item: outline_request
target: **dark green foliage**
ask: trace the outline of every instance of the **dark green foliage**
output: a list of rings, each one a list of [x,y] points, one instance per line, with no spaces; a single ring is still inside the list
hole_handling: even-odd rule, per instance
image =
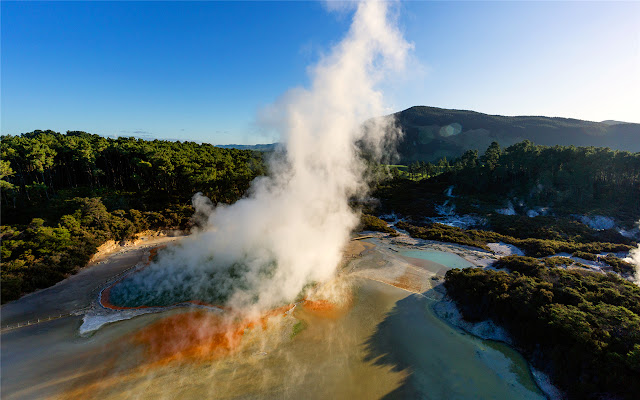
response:
[[[447,271],[445,285],[450,296],[455,300],[466,319],[474,321],[490,318],[505,327],[535,366],[551,374],[556,384],[575,398],[599,398],[604,392],[628,399],[634,399],[640,389],[640,362],[640,288],[612,274],[593,273],[584,270],[555,268],[549,265],[562,264],[562,260],[546,262],[527,257],[510,256],[497,261],[496,267],[508,269],[512,273],[474,268]]]
[[[360,230],[377,231],[392,234],[398,234],[394,229],[389,227],[386,222],[374,216],[367,214],[362,214],[361,219]]]
[[[635,273],[635,269],[633,265],[620,259],[613,254],[609,254],[605,257],[600,259],[610,265],[614,271],[622,275],[632,275]]]
[[[458,193],[482,197],[482,193],[491,193],[491,197],[499,196],[503,199],[516,197],[532,207],[541,205],[552,206],[554,212],[562,214],[579,213],[598,213],[617,217],[622,220],[636,221],[640,215],[640,154],[595,147],[556,147],[537,146],[526,140],[509,147],[501,153],[494,168],[489,164],[479,167],[466,166],[435,178],[456,186]]]
[[[85,265],[98,246],[110,239],[120,241],[147,229],[188,229],[193,211],[189,201],[195,192],[202,192],[215,202],[231,203],[243,196],[253,178],[264,173],[263,154],[245,150],[222,149],[209,145],[190,142],[147,141],[133,138],[110,139],[82,132],[68,132],[64,135],[51,131],[36,131],[18,136],[1,136],[2,164],[0,168],[2,188],[2,303],[17,298],[22,294],[52,285]]]
[[[401,229],[406,230],[411,236],[423,239],[455,243],[477,247],[488,250],[487,244],[494,242],[503,242],[517,246],[529,256],[534,257],[545,257],[564,252],[571,254],[578,251],[593,254],[605,252],[619,252],[632,250],[633,246],[625,244],[600,242],[591,242],[583,243],[564,240],[550,240],[533,238],[521,239],[490,231],[480,230],[467,230],[436,223],[418,227],[402,221],[395,225]]]
[[[587,260],[593,261],[597,261],[599,257],[595,254],[579,251],[577,251],[573,253],[572,256],[580,258]]]
[[[434,217],[438,215],[435,209],[435,206],[445,201],[444,191],[450,186],[445,182],[438,182],[433,179],[416,181],[405,179],[396,179],[383,182],[376,188],[375,196],[381,200],[384,211],[389,212],[394,211],[403,215],[417,219],[424,217]]]
[[[58,281],[75,272],[86,264],[98,247],[107,240],[119,241],[130,238],[136,233],[152,227],[157,229],[170,228],[185,228],[191,214],[191,207],[185,207],[180,210],[180,214],[167,212],[168,215],[174,214],[174,219],[163,218],[159,221],[153,213],[143,213],[134,209],[127,211],[119,210],[109,213],[99,198],[75,198],[67,201],[69,207],[75,211],[60,218],[57,226],[47,226],[42,218],[34,218],[27,226],[9,225],[2,225],[2,303],[15,299],[22,294],[50,286]]]
[[[415,217],[432,216],[434,203],[442,204],[445,200],[454,201],[458,213],[478,213],[486,215],[495,212],[495,208],[502,208],[508,200],[515,199],[515,210],[522,215],[528,209],[543,206],[550,207],[557,216],[568,216],[572,214],[600,214],[615,217],[623,221],[638,221],[640,215],[640,154],[595,147],[556,147],[537,146],[528,140],[513,145],[499,152],[494,145],[489,155],[478,159],[476,153],[466,153],[443,172],[418,182],[398,179],[386,182],[378,188],[377,195],[384,202],[384,206],[404,215]],[[598,241],[612,241],[621,240],[619,234],[613,230],[599,233]],[[584,228],[564,222],[563,226],[573,235],[584,235]],[[451,200],[444,195],[444,189],[454,185],[457,198]],[[499,228],[505,225],[496,217],[490,222]],[[519,236],[513,232],[502,232],[514,236]],[[545,232],[536,233],[544,236]]]
[[[509,215],[493,214],[488,217],[489,225],[493,231],[509,236],[522,239],[527,238],[532,238],[571,241],[582,243],[595,242],[607,242],[627,244],[632,244],[633,241],[623,236],[618,231],[612,230],[595,231],[582,223],[566,217],[548,216],[544,216],[530,217],[518,215]]]
[[[190,142],[148,141],[132,138],[111,139],[83,132],[69,132],[65,135],[51,131],[36,131],[18,136],[1,136],[2,168],[2,216],[4,224],[19,223],[26,224],[44,204],[48,210],[50,200],[61,194],[65,198],[71,198],[64,192],[73,191],[75,196],[88,197],[101,197],[109,209],[125,209],[134,208],[146,211],[155,211],[167,204],[188,203],[193,194],[200,191],[214,202],[232,203],[243,195],[253,178],[266,172],[262,153],[246,150],[224,149],[205,144]]]
[[[445,225],[436,223],[420,227],[409,224],[403,221],[399,221],[396,225],[399,228],[407,231],[411,236],[427,240],[433,240],[437,241],[448,242],[477,247],[487,250],[490,249],[486,246],[487,242],[484,240],[475,238],[466,231],[460,228]]]
[[[498,269],[502,269],[504,268],[529,276],[538,276],[538,270],[545,266],[537,259],[532,257],[518,256],[506,256],[495,262],[493,266]]]

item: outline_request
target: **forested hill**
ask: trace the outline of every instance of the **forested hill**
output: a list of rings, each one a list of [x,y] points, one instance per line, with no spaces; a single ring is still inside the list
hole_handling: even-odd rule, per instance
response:
[[[614,121],[594,122],[572,119],[535,116],[521,116],[511,117],[485,114],[473,111],[455,110],[421,106],[415,106],[395,114],[399,124],[405,133],[404,137],[398,145],[398,151],[401,157],[401,163],[408,164],[414,161],[434,161],[444,157],[451,159],[459,157],[467,150],[477,150],[482,151],[495,141],[506,147],[525,140],[529,140],[538,145],[588,146],[603,147],[634,152],[640,151],[640,123],[618,123]]]
[[[232,203],[243,196],[254,178],[266,172],[262,153],[248,150],[224,149],[207,144],[189,142],[149,141],[132,138],[110,139],[83,132],[69,132],[62,134],[51,131],[36,131],[17,136],[1,136],[0,184],[2,189],[2,223],[0,236],[2,261],[1,278],[1,302],[6,302],[37,289],[50,286],[83,267],[101,244],[108,240],[122,241],[148,229],[183,229],[190,227],[192,214],[191,197],[197,192],[202,192],[216,203]]]

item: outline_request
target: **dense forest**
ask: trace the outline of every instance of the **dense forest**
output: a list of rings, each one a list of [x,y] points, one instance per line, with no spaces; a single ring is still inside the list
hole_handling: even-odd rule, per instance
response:
[[[640,389],[640,288],[616,275],[591,272],[585,270],[558,268],[573,263],[571,259],[553,258],[542,260],[528,257],[511,256],[500,259],[494,266],[505,271],[476,268],[449,270],[444,283],[448,294],[457,304],[465,319],[472,321],[491,319],[505,327],[534,366],[550,374],[555,384],[566,391],[571,398],[597,399],[604,398],[636,399]]]
[[[263,174],[265,170],[261,153],[231,149],[221,149],[208,144],[199,144],[192,142],[149,141],[132,138],[122,138],[112,139],[83,132],[72,131],[62,134],[51,131],[36,131],[18,136],[1,136],[3,221],[12,222],[20,211],[45,202],[62,191],[86,188],[96,193],[135,192],[128,200],[143,199],[140,201],[162,203],[187,201],[195,192],[201,191],[215,202],[232,202],[241,195],[255,176]],[[144,204],[140,203],[137,207],[143,208]]]
[[[640,154],[595,147],[553,146],[554,147],[536,145],[529,141],[522,141],[503,150],[497,142],[492,143],[481,158],[477,151],[468,151],[450,163],[445,157],[436,163],[415,162],[409,166],[408,173],[423,180],[397,179],[380,186],[377,196],[386,201],[388,208],[407,216],[425,214],[435,214],[434,207],[437,201],[447,200],[442,194],[448,186],[454,185],[456,194],[467,197],[454,200],[460,213],[486,213],[483,204],[493,210],[497,207],[505,207],[510,201],[518,214],[523,214],[529,209],[543,207],[550,208],[554,214],[600,213],[630,222],[640,220]],[[432,205],[424,209],[425,199]]]
[[[242,197],[255,177],[266,171],[262,153],[246,150],[226,149],[190,142],[148,141],[132,138],[111,139],[83,132],[35,131],[17,136],[2,136],[0,182],[2,190],[2,303],[17,298],[22,294],[52,285],[85,265],[98,246],[107,240],[123,240],[147,229],[183,229],[188,227],[193,210],[189,201],[195,192],[202,192],[215,202],[231,203]]]

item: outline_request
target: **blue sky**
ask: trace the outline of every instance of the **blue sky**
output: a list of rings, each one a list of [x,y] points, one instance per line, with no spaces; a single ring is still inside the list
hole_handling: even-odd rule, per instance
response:
[[[350,11],[330,12],[319,2],[18,2],[1,1],[1,134],[16,134],[36,129],[83,130],[108,136],[132,136],[202,141],[216,144],[270,142],[277,138],[264,136],[255,122],[256,113],[292,87],[308,85],[307,69],[349,30]],[[613,119],[640,123],[640,2],[407,2],[397,5],[398,25],[414,46],[408,71],[382,86],[390,113],[416,105],[475,110],[494,114],[563,116],[591,120]]]

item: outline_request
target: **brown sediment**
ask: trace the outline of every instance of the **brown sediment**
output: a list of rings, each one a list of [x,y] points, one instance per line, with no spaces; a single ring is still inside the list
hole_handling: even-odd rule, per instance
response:
[[[147,367],[154,367],[176,362],[190,362],[209,361],[232,354],[240,347],[244,335],[247,330],[259,328],[266,331],[271,318],[284,315],[293,309],[294,305],[290,304],[270,310],[257,317],[233,318],[233,313],[225,315],[214,314],[205,310],[197,310],[167,317],[143,328],[132,337],[132,341],[135,345],[142,346],[145,355],[144,359]],[[325,300],[304,300],[303,305],[306,310],[320,316],[337,318],[344,313],[347,307],[340,307],[335,304]]]
[[[130,346],[142,350],[142,355],[136,358],[136,364],[129,367],[115,369],[116,362],[122,362],[120,355],[115,352],[102,366],[91,373],[77,379],[77,383],[61,394],[60,399],[79,399],[96,398],[96,394],[104,392],[110,393],[115,388],[121,388],[145,378],[150,371],[184,364],[209,362],[232,355],[242,348],[243,338],[250,330],[259,329],[266,330],[272,318],[284,315],[294,308],[293,304],[272,309],[255,318],[233,318],[233,314],[222,315],[205,310],[196,310],[165,317],[138,330],[128,340],[111,343],[116,348],[127,348],[129,353],[136,353]]]
[[[150,252],[147,262],[144,264],[149,265],[157,255],[159,250],[163,249],[167,247],[166,245],[160,245],[162,246],[158,246],[151,249]]]
[[[133,336],[133,343],[144,348],[146,362],[148,366],[159,366],[175,362],[189,362],[208,361],[229,355],[238,349],[247,330],[257,328],[266,329],[271,318],[283,315],[292,309],[294,305],[289,305],[270,310],[256,318],[233,319],[228,315],[213,314],[202,310],[193,311],[167,317],[157,322],[143,328]]]
[[[343,264],[347,263],[351,260],[356,258],[362,255],[366,251],[375,248],[375,246],[373,243],[365,242],[358,240],[352,240],[348,242],[343,251]]]
[[[167,237],[166,232],[151,230],[145,230],[147,231],[140,232],[134,235],[133,238],[121,241],[107,240],[99,246],[86,265],[93,265],[103,260],[113,254],[123,250],[132,248],[144,243],[146,240],[161,237]]]
[[[220,316],[200,311],[194,311],[165,318],[144,328],[133,336],[133,343],[143,346],[145,355],[144,360],[150,366],[162,365],[173,362],[188,361],[201,361],[214,359],[228,354],[237,349],[246,328],[245,324],[230,322]]]
[[[396,278],[391,284],[396,287],[416,293],[420,293],[424,291],[424,289],[419,277],[418,278],[412,270],[411,272],[406,272],[402,275]]]
[[[303,309],[307,312],[315,316],[323,318],[338,319],[347,313],[351,305],[351,301],[346,301],[340,304],[323,299],[313,300],[306,299],[302,303]]]

